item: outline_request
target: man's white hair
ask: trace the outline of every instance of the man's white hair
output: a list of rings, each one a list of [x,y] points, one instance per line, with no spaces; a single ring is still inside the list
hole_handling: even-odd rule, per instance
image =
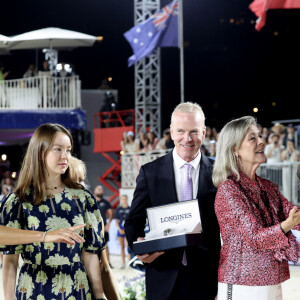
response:
[[[205,118],[204,113],[200,105],[196,103],[188,102],[183,102],[185,103],[181,103],[175,107],[171,116],[171,125],[173,120],[175,112],[190,113],[199,113],[203,121],[203,125],[205,125]]]

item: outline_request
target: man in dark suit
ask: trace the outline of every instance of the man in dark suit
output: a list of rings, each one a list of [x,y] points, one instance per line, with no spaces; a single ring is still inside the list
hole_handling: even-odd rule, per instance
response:
[[[217,273],[220,245],[220,236],[218,224],[214,211],[214,202],[216,191],[211,179],[212,173],[212,161],[200,152],[200,147],[205,137],[206,130],[205,125],[205,118],[201,107],[197,104],[186,102],[178,105],[173,112],[171,119],[170,131],[175,147],[172,152],[156,160],[141,167],[136,186],[129,216],[125,223],[125,232],[129,245],[132,246],[133,242],[145,236],[144,230],[147,215],[146,208],[173,203],[183,200],[181,194],[182,190],[183,166],[188,163],[192,165],[189,175],[192,179],[193,187],[193,199],[198,199],[202,228],[202,241],[198,246],[179,248],[162,252],[157,252],[138,256],[141,261],[145,263],[146,269],[146,294],[147,300],[183,299],[188,300],[214,300],[217,293]],[[185,252],[187,264],[183,264],[183,256]]]

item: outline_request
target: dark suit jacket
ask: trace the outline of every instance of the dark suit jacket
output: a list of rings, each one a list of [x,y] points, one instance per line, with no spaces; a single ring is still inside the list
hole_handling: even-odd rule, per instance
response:
[[[185,249],[188,263],[188,273],[192,283],[192,295],[191,299],[201,299],[208,300],[213,299],[217,293],[217,273],[220,245],[220,237],[219,228],[214,210],[214,203],[216,191],[211,179],[213,162],[202,154],[200,165],[199,184],[197,198],[199,202],[200,213],[203,233],[201,245],[193,247],[188,247]],[[146,236],[144,232],[146,217],[146,208],[151,207],[178,202],[175,184],[175,177],[173,167],[173,160],[172,151],[166,155],[141,167],[140,172],[137,178],[137,183],[129,215],[125,223],[125,231],[129,246],[140,237]],[[151,263],[146,265],[146,286],[147,300],[164,300],[169,298],[175,286],[176,280],[183,267],[181,262],[184,248],[169,250]]]

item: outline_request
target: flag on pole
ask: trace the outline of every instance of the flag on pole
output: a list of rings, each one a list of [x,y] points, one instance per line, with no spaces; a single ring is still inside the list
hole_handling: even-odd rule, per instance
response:
[[[129,67],[141,59],[149,55],[158,47],[179,47],[178,36],[178,17],[179,13],[178,4],[178,0],[175,0],[169,4],[164,7],[159,11],[143,22],[132,28],[124,34],[125,37],[131,46],[133,50],[134,54],[128,59],[128,65]]]
[[[256,22],[256,26],[255,27],[257,31],[260,31],[264,26],[266,22],[267,10],[272,9],[289,9],[300,8],[300,0],[254,0],[249,6],[250,9],[258,18]]]

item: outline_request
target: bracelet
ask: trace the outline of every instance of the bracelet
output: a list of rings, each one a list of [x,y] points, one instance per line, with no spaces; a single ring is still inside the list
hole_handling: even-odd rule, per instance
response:
[[[45,232],[43,232],[42,242],[44,243],[46,234],[47,234],[46,230]]]

